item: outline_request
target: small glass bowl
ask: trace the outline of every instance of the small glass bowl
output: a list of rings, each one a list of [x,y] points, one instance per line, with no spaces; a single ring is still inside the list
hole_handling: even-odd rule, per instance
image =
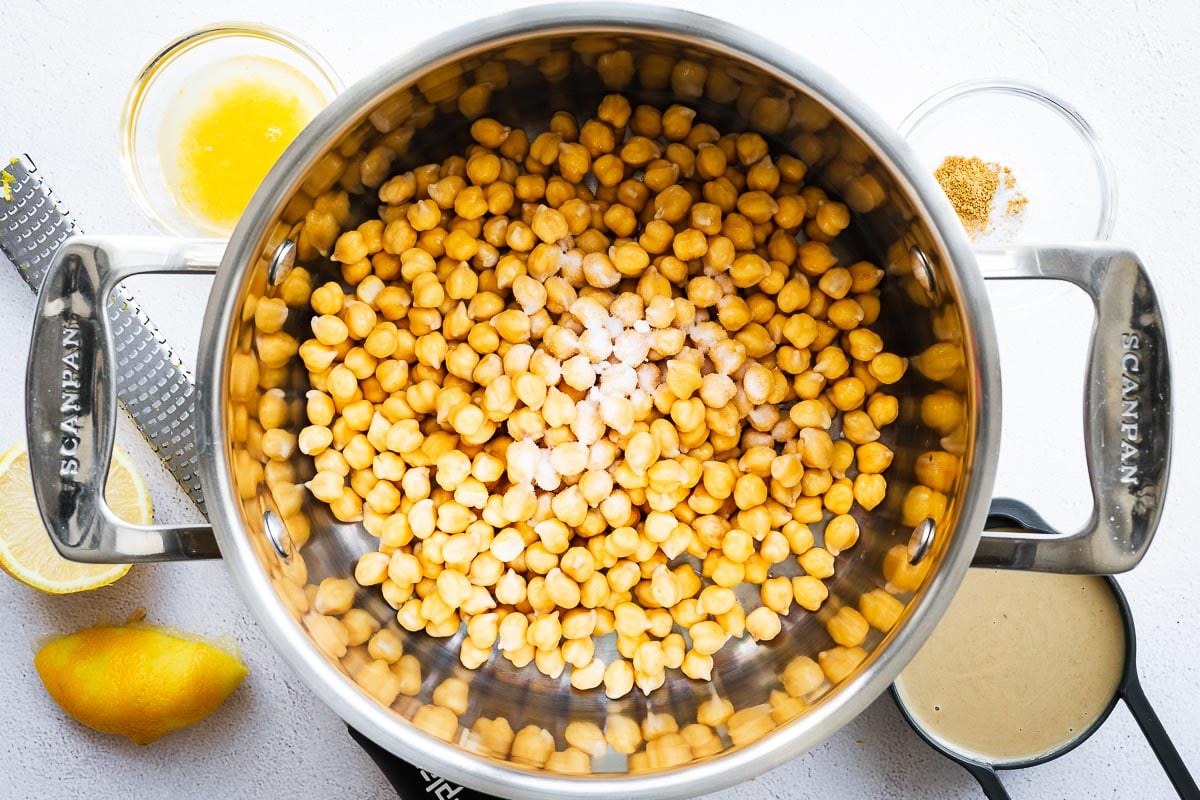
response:
[[[121,120],[121,159],[123,171],[138,204],[152,223],[169,234],[189,236],[227,235],[230,231],[196,218],[181,207],[169,184],[168,170],[164,168],[160,139],[173,98],[182,93],[187,83],[220,63],[242,58],[262,58],[278,62],[312,84],[327,104],[342,90],[342,83],[330,65],[309,46],[289,34],[268,27],[243,23],[226,23],[205,27],[179,37],[153,56],[139,73],[127,97]]]
[[[1016,224],[999,225],[975,238],[977,245],[1028,242],[1106,240],[1111,236],[1116,212],[1116,183],[1112,168],[1090,125],[1072,106],[1042,88],[1023,82],[1004,79],[986,79],[961,83],[938,92],[915,108],[900,125],[899,130],[932,173],[948,155],[974,156],[1009,167],[1028,203]]]

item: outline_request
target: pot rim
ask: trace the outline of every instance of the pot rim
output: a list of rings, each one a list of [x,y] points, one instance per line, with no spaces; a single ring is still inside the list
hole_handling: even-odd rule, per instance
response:
[[[198,431],[203,450],[200,473],[215,533],[236,585],[271,644],[306,685],[341,718],[392,753],[448,779],[487,791],[530,799],[631,797],[684,798],[714,791],[765,772],[816,746],[857,716],[890,685],[932,631],[969,567],[985,521],[995,475],[1000,428],[1000,375],[995,334],[984,285],[968,240],[944,195],[896,130],[831,76],[785,48],[717,18],[663,7],[589,3],[530,7],[462,25],[377,68],[333,101],[296,139],[262,183],[234,231],[209,298],[198,364]],[[531,771],[473,754],[428,735],[369,697],[317,650],[278,597],[241,526],[234,482],[224,451],[231,331],[247,264],[255,263],[284,198],[290,196],[322,153],[325,144],[348,130],[358,113],[415,76],[476,50],[526,38],[583,31],[634,34],[641,32],[692,43],[749,63],[821,100],[844,126],[872,144],[930,225],[931,239],[954,267],[946,272],[965,318],[963,345],[974,368],[968,394],[976,424],[969,446],[973,456],[958,496],[958,524],[939,569],[929,574],[901,629],[894,630],[871,654],[863,668],[803,714],[754,743],[702,761],[651,774],[574,777]]]

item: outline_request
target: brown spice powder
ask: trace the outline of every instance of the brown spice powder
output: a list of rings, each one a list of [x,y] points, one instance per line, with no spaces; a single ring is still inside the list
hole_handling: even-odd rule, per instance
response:
[[[1003,212],[1004,216],[1018,219],[1023,213],[1028,199],[1016,189],[1016,179],[1009,167],[993,162],[986,162],[976,156],[968,157],[954,155],[946,157],[933,174],[946,194],[969,235],[973,237],[988,233],[992,228],[992,217],[991,210],[1001,183],[1008,192],[1016,192],[1008,200]]]
[[[1022,194],[1012,197],[1007,201],[1006,210],[1006,216],[1013,217],[1018,217],[1023,214],[1029,199]]]

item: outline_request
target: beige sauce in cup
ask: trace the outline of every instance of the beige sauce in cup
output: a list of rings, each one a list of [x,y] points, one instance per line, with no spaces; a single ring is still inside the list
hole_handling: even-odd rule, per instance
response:
[[[921,728],[956,751],[973,754],[987,762],[1020,762],[1051,752],[1083,732],[1104,712],[1116,690],[1123,668],[1126,641],[1119,608],[1105,578],[1043,574],[1013,571],[972,569],[931,637],[895,683],[900,698]]]

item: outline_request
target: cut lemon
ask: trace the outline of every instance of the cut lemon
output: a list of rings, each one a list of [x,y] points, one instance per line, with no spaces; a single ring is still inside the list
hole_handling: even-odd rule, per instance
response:
[[[130,565],[86,564],[67,560],[58,554],[43,524],[36,505],[26,445],[21,441],[0,455],[0,568],[26,585],[49,594],[65,594],[95,589],[113,583],[128,572]],[[152,503],[144,479],[128,455],[119,448],[114,448],[105,494],[108,503],[117,516],[130,523],[147,524],[152,521]]]
[[[147,744],[169,732],[195,723],[210,715],[237,687],[249,672],[232,645],[227,651],[217,642],[140,622],[121,626],[99,625],[54,640],[44,646],[35,657],[36,668],[49,694],[76,720],[99,731],[126,736],[139,744]]]

